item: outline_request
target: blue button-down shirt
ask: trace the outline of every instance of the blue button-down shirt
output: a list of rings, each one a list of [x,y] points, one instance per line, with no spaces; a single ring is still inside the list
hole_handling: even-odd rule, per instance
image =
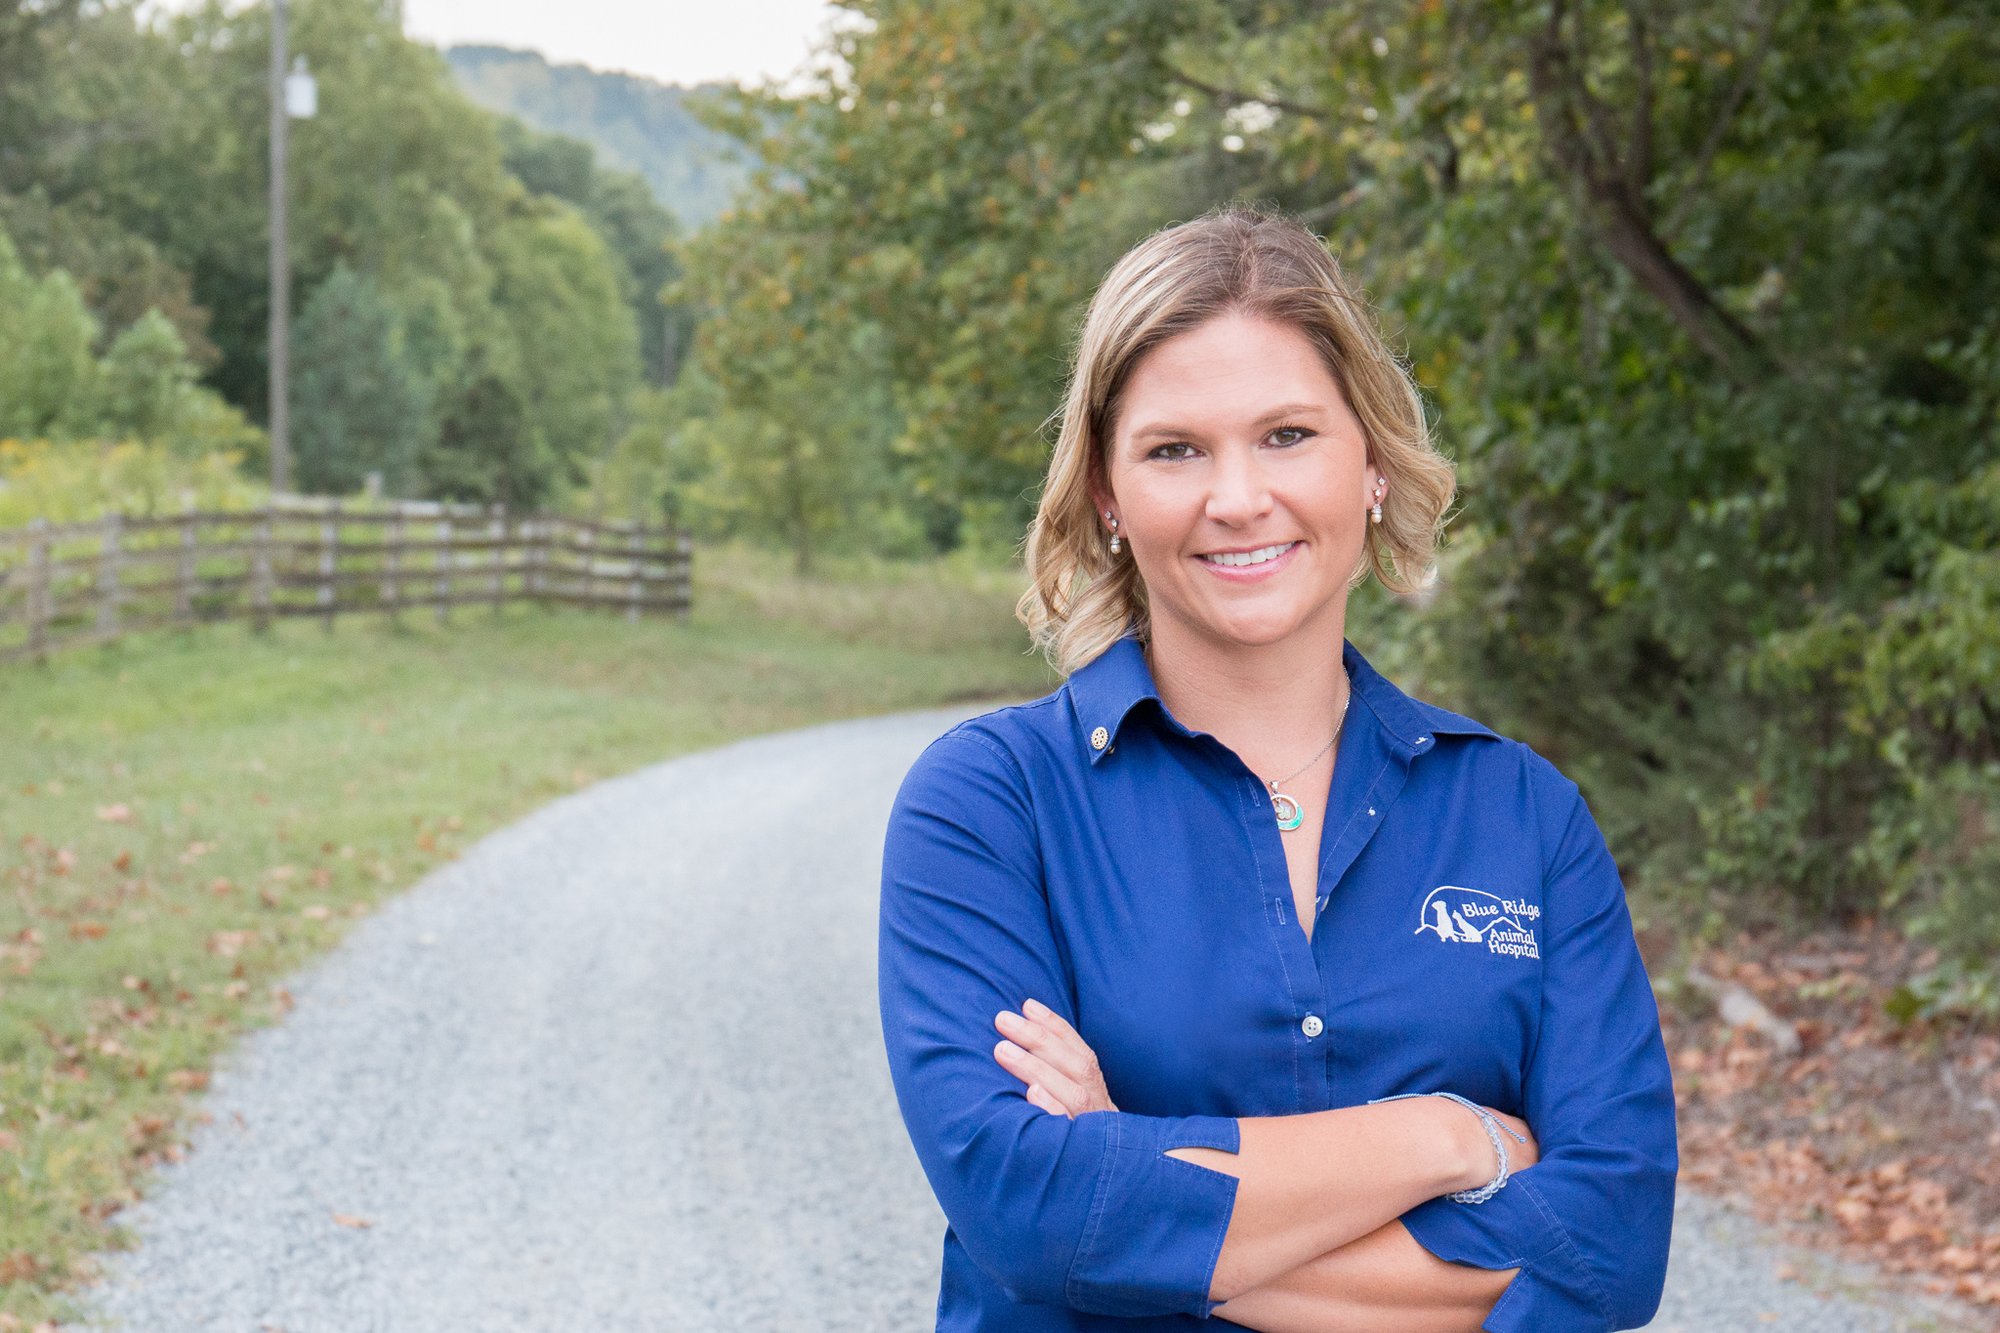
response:
[[[945,1212],[939,1330],[1139,1332],[1191,1328],[1217,1306],[1208,1294],[1238,1179],[1164,1152],[1180,1145],[1239,1150],[1238,1117],[1309,1113],[1403,1092],[1448,1090],[1528,1120],[1543,1156],[1481,1205],[1435,1198],[1402,1215],[1415,1240],[1443,1259],[1484,1268],[1520,1268],[1483,1325],[1492,1333],[1633,1329],[1655,1313],[1665,1273],[1678,1157],[1670,1069],[1616,866],[1576,786],[1527,746],[1402,692],[1344,644],[1352,691],[1323,826],[1314,931],[1302,930],[1268,790],[1226,745],[1175,720],[1161,702],[1139,643],[1130,633],[1044,698],[965,720],[931,743],[908,772],[891,811],[883,858],[878,981],[882,1025],[895,1092],[919,1160]],[[1116,1110],[1066,1117],[1041,1111],[993,1056],[995,1015],[1032,997],[1064,1015],[1096,1053]]]

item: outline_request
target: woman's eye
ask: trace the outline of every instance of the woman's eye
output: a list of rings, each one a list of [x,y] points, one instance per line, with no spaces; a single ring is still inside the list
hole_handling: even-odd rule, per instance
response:
[[[1175,443],[1164,444],[1151,451],[1149,457],[1160,458],[1164,461],[1179,461],[1188,456],[1184,454],[1166,454],[1165,450],[1189,450],[1191,446],[1183,442],[1173,442]]]
[[[1288,426],[1278,428],[1273,432],[1273,436],[1288,434],[1297,435],[1299,439],[1287,442],[1291,444],[1302,443],[1304,439],[1309,438],[1313,433],[1308,429]]]

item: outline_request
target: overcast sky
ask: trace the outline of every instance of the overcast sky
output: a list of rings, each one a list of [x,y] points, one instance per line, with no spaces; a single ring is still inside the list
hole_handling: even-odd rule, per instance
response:
[[[755,84],[767,77],[788,82],[807,60],[812,45],[830,21],[843,12],[820,0],[404,0],[405,27],[413,37],[440,45],[483,43],[538,50],[555,63],[582,63],[599,69],[627,71],[683,85],[718,80]],[[187,7],[192,0],[155,0],[167,7]]]
[[[716,80],[755,82],[766,76],[786,81],[807,59],[813,41],[837,11],[824,0],[482,0],[404,0],[405,24],[412,36],[442,45],[481,42],[536,49],[553,61],[582,63],[601,69],[624,70],[679,84]]]

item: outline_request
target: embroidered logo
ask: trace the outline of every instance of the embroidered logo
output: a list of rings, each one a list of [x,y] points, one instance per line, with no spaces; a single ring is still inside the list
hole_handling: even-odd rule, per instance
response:
[[[1414,933],[1432,932],[1442,941],[1485,945],[1490,952],[1526,959],[1540,959],[1534,924],[1542,913],[1539,905],[1459,886],[1440,885],[1427,895],[1420,910],[1420,923]]]

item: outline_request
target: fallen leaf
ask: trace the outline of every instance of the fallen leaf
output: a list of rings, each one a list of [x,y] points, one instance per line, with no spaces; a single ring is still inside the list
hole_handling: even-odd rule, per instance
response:
[[[359,1216],[338,1212],[333,1212],[332,1217],[335,1222],[346,1227],[358,1229],[364,1229],[372,1226],[372,1221]]]
[[[253,937],[254,932],[247,930],[224,930],[211,933],[206,946],[208,951],[221,957],[234,958]]]

